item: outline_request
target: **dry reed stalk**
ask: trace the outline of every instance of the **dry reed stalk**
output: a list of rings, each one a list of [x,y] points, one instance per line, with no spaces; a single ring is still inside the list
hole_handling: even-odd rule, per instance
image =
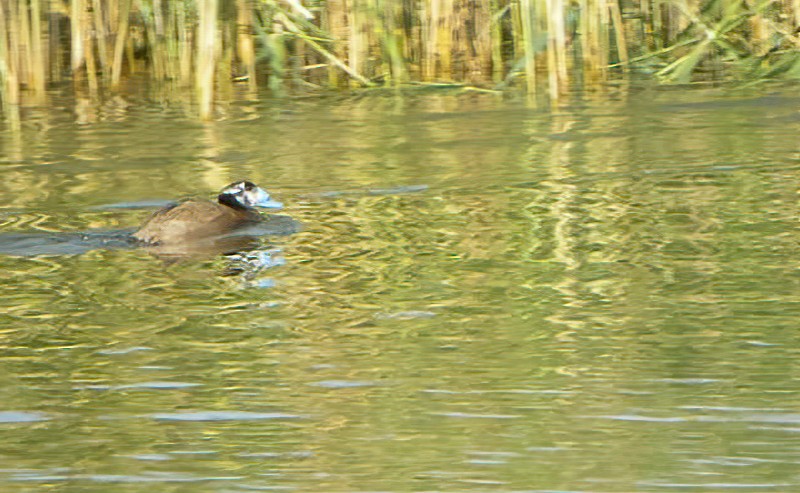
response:
[[[436,38],[437,50],[439,62],[439,68],[437,77],[452,81],[453,67],[452,59],[453,51],[454,0],[442,0],[442,7],[439,18],[437,21],[438,26]]]
[[[323,26],[333,39],[333,55],[341,60],[347,60],[347,47],[349,43],[348,12],[348,0],[329,0],[326,3],[327,7],[324,11]],[[339,72],[334,64],[328,64],[328,84],[332,87],[339,87],[342,83]]]
[[[84,63],[84,29],[83,22],[85,7],[85,0],[71,0],[70,7],[70,24],[71,40],[70,51],[71,59],[70,66],[74,77],[78,74],[83,67]]]
[[[183,6],[178,3],[172,2],[167,2],[165,7],[166,9],[164,23],[164,37],[163,41],[166,51],[165,55],[167,68],[166,73],[171,84],[173,84],[181,78],[179,36],[177,22],[177,10]]]
[[[158,81],[162,81],[168,77],[168,69],[167,52],[164,45],[164,33],[163,10],[161,0],[152,0],[152,8],[146,9],[142,0],[139,3],[144,19],[147,38],[150,46],[149,52],[152,64],[153,72],[153,77]]]
[[[108,72],[107,68],[112,64],[108,57],[108,38],[104,13],[102,6],[101,0],[92,0],[92,6],[94,25],[94,37],[98,53],[98,65],[107,78]]]
[[[16,60],[11,51],[11,46],[10,42],[11,32],[8,20],[10,13],[6,12],[6,5],[4,1],[0,5],[0,102],[2,102],[3,110],[7,120],[13,130],[19,130],[20,126],[19,93],[19,84],[16,66]]]
[[[351,0],[351,7],[348,13],[349,37],[348,50],[350,70],[356,73],[364,73],[368,56],[368,45],[369,41],[366,34],[366,29],[364,20],[363,5],[365,0]]]
[[[430,0],[429,3],[423,3],[423,9],[426,5],[430,7],[422,12],[422,21],[427,24],[424,30],[423,42],[422,79],[425,81],[432,81],[436,76],[438,41],[438,27],[442,0]]]
[[[213,115],[214,79],[215,58],[218,44],[217,25],[218,0],[198,0],[198,6],[199,20],[197,36],[196,86],[199,102],[199,113],[201,118],[205,120],[211,119]]]
[[[179,72],[180,76],[179,80],[181,86],[186,87],[191,86],[192,67],[192,62],[194,58],[193,48],[193,35],[194,31],[190,28],[186,18],[186,6],[182,4],[176,7],[176,28],[178,39],[178,45],[180,64]]]
[[[44,98],[46,86],[46,68],[45,54],[42,46],[43,30],[43,25],[41,17],[41,0],[31,0],[31,33],[30,44],[32,52],[31,81],[31,87],[35,100],[40,103]]]
[[[557,54],[553,21],[554,12],[555,8],[553,0],[543,0],[539,5],[539,11],[546,13],[539,26],[542,32],[546,33],[546,49],[547,69],[548,91],[551,104],[555,105],[559,100],[561,90],[560,85],[561,81],[559,75],[558,59]]]
[[[792,26],[800,26],[800,0],[788,0],[786,7],[788,9],[790,18],[793,18]],[[795,44],[800,46],[800,41],[796,41]]]
[[[256,91],[257,85],[255,67],[255,50],[253,24],[253,6],[251,0],[237,0],[237,13],[236,28],[237,50],[238,58],[241,64],[244,74],[247,78],[248,88],[252,91]]]
[[[17,94],[24,79],[24,70],[20,63],[20,59],[19,22],[17,18],[17,4],[14,2],[9,2],[6,14],[7,19],[6,24],[7,31],[3,31],[8,34],[7,47],[7,56],[9,67],[9,73],[13,74],[15,90]],[[19,103],[19,97],[15,98]]]
[[[91,10],[85,7],[82,13],[82,19],[81,23],[83,28],[82,31],[84,35],[83,43],[84,45],[84,56],[87,80],[91,98],[96,98],[99,88],[97,77],[97,67],[93,43],[93,29],[91,29]]]
[[[126,41],[128,37],[128,30],[130,14],[130,8],[131,0],[119,0],[118,7],[118,11],[117,28],[111,68],[111,84],[112,88],[119,88],[123,59],[125,52]]]
[[[270,48],[270,71],[269,86],[272,91],[277,94],[282,93],[283,89],[284,74],[286,54],[284,40],[283,25],[276,22],[273,28],[273,32],[266,37]]]
[[[534,14],[534,8],[532,0],[519,0],[519,10],[521,29],[521,43],[524,59],[524,65],[526,77],[526,86],[528,94],[532,95],[536,94],[537,86],[535,51],[535,39],[536,33],[534,27],[535,23]]]
[[[222,102],[227,101],[232,97],[232,84],[233,64],[235,41],[235,24],[232,25],[221,22],[218,28],[219,43],[217,45],[217,56],[216,54],[217,65],[215,70],[216,92],[215,100]]]
[[[565,6],[563,0],[549,0],[548,5],[548,9],[549,31],[556,62],[556,67],[561,87],[567,87],[569,82],[568,71],[568,62],[566,50],[567,42],[567,38],[565,16]]]
[[[23,87],[30,87],[31,83],[31,73],[30,26],[30,19],[28,13],[28,8],[26,0],[17,0],[15,9],[13,1],[11,5],[12,23],[11,28],[16,31],[16,40],[17,46],[14,51],[18,60],[19,80]]]
[[[503,38],[502,19],[507,8],[502,8],[498,0],[491,0],[490,17],[491,60],[492,76],[492,80],[495,85],[499,84],[503,79],[504,73]]]
[[[63,66],[63,50],[60,49],[61,29],[59,21],[59,15],[51,5],[52,0],[48,0],[48,6],[51,6],[48,10],[48,48],[46,53],[47,57],[46,63],[49,69],[50,82],[57,82],[61,80],[61,70]]]
[[[468,43],[464,54],[466,68],[465,81],[475,84],[479,84],[493,79],[493,72],[494,44],[492,38],[493,32],[492,11],[492,2],[467,2],[465,11],[467,15],[465,21],[464,30]]]
[[[378,12],[378,21],[382,27],[381,31],[384,56],[383,59],[388,68],[383,71],[390,74],[390,83],[397,85],[407,80],[405,62],[403,58],[402,30],[397,24],[396,20],[403,13],[398,10],[403,5],[392,1],[380,0],[375,7]]]
[[[604,79],[607,65],[608,35],[604,24],[608,11],[605,0],[581,0],[581,44],[583,60],[584,83],[592,84]]]

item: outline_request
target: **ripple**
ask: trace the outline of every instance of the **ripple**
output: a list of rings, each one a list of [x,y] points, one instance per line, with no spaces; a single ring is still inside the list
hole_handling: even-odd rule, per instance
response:
[[[263,420],[286,419],[299,419],[304,416],[281,413],[263,413],[240,411],[199,411],[197,412],[159,413],[150,415],[153,419],[161,421],[240,421]]]
[[[116,385],[87,385],[73,387],[77,390],[93,390],[104,391],[127,390],[134,390],[138,389],[147,390],[175,390],[200,386],[201,384],[196,383],[182,382],[158,381],[151,381],[132,384]]]
[[[628,414],[626,415],[618,415],[592,416],[587,416],[587,418],[597,418],[624,421],[632,421],[655,422],[686,422],[691,420],[681,417],[656,417]]]
[[[36,422],[45,421],[51,419],[42,413],[22,411],[0,411],[0,423],[13,423]]]
[[[154,349],[149,347],[143,346],[135,346],[133,347],[114,349],[109,349],[101,350],[97,351],[97,354],[104,355],[119,355],[142,351],[148,351]]]
[[[432,318],[436,316],[434,312],[418,310],[411,310],[407,311],[402,311],[391,313],[380,313],[375,315],[376,319],[390,319],[402,320]]]
[[[431,414],[436,415],[453,418],[470,419],[514,419],[521,418],[521,415],[488,414],[467,413],[461,412],[450,412],[446,413],[433,413]]]
[[[339,389],[344,388],[349,388],[368,387],[376,385],[375,382],[368,381],[346,380],[324,380],[326,381],[321,381],[311,384],[318,387]]]

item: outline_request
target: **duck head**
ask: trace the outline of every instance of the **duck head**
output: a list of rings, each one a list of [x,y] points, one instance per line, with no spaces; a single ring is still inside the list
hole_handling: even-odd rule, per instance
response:
[[[242,209],[252,209],[256,207],[275,209],[282,209],[283,203],[271,199],[270,194],[263,189],[248,181],[241,181],[230,184],[221,191],[218,197],[219,203],[235,208]]]

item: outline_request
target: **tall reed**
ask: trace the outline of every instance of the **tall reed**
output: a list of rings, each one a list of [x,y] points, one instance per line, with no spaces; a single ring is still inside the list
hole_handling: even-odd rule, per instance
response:
[[[112,91],[122,91],[131,75],[161,85],[191,88],[201,118],[212,118],[215,99],[235,98],[234,84],[245,85],[252,96],[261,85],[278,92],[321,87],[365,87],[383,83],[460,84],[499,90],[519,90],[557,102],[566,91],[577,86],[590,87],[614,77],[625,77],[627,69],[644,67],[665,82],[686,82],[717,77],[800,78],[800,0],[757,0],[750,2],[719,0],[640,0],[623,4],[620,0],[231,0],[0,0],[0,98],[6,115],[21,104],[41,104],[49,84],[67,74],[80,92],[88,88],[90,99]]]
[[[205,119],[210,119],[213,111],[214,83],[215,79],[214,74],[215,59],[217,47],[217,22],[218,0],[198,0],[199,22],[197,38],[196,77],[196,89],[198,94],[200,118]]]

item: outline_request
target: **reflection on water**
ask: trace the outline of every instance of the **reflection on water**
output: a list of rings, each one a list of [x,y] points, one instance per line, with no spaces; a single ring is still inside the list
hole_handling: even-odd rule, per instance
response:
[[[94,122],[76,126],[68,112],[33,110],[19,140],[5,133],[0,230],[2,238],[48,238],[19,246],[27,255],[0,253],[0,366],[1,488],[7,491],[117,491],[245,491],[275,489],[303,491],[717,491],[731,488],[781,492],[800,489],[796,474],[798,417],[797,352],[798,286],[797,173],[800,162],[796,89],[765,96],[708,91],[642,91],[617,100],[587,101],[551,114],[481,95],[274,101],[231,109],[229,120],[200,125],[169,107],[133,100],[122,114],[96,107]],[[165,262],[144,249],[108,247],[39,255],[51,239],[79,238],[88,231],[130,231],[150,211],[104,204],[146,203],[208,194],[245,176],[274,191],[303,230],[290,235],[256,235],[259,244],[234,254]]]

